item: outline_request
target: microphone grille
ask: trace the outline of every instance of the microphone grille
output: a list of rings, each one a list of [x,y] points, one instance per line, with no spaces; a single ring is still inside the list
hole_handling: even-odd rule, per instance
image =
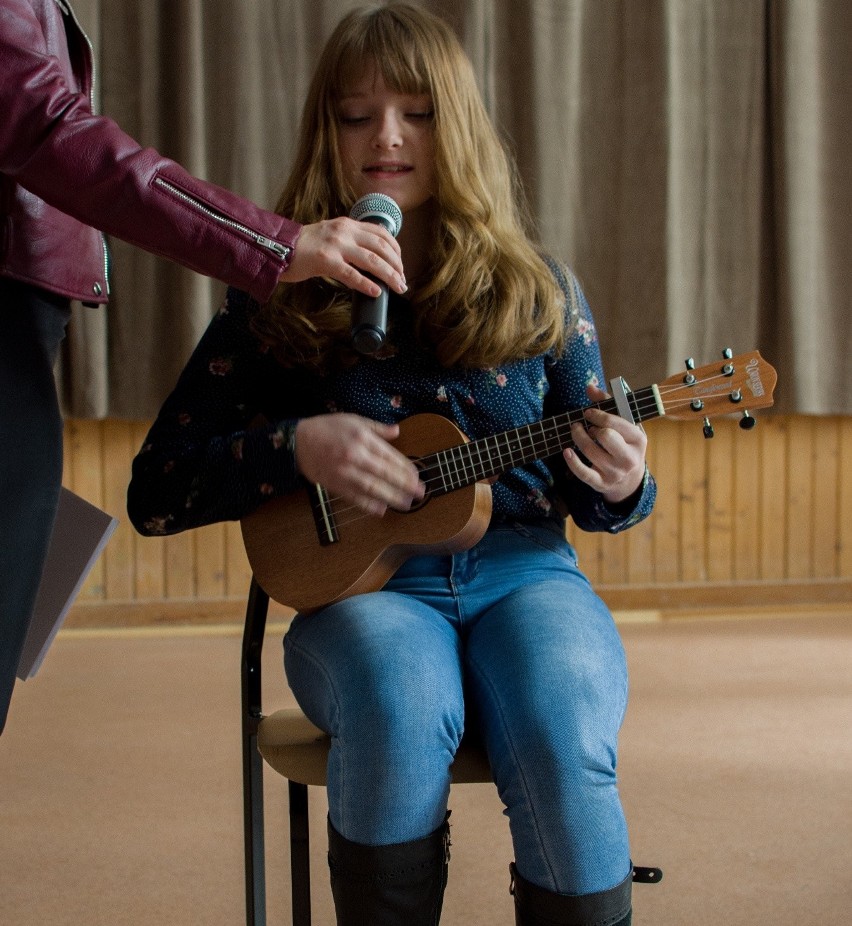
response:
[[[370,193],[357,200],[350,212],[350,218],[360,221],[371,221],[383,224],[395,238],[401,229],[403,216],[400,207],[391,197],[380,193]]]

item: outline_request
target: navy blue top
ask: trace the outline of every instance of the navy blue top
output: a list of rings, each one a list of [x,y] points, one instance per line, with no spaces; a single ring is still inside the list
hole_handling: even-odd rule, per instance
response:
[[[591,311],[577,282],[558,275],[566,295],[567,344],[561,357],[545,355],[491,369],[445,369],[414,337],[410,302],[390,294],[388,348],[381,357],[360,357],[353,367],[332,375],[283,368],[250,330],[249,320],[259,306],[245,293],[230,289],[223,307],[212,321],[159,414],[133,464],[133,476],[128,495],[128,511],[136,528],[146,534],[168,534],[218,521],[239,519],[269,497],[289,493],[302,485],[294,460],[294,430],[299,417],[343,410],[390,424],[424,411],[449,417],[470,439],[482,438],[587,405],[586,384],[605,384],[598,341]],[[635,496],[617,505],[608,505],[601,495],[572,476],[560,455],[508,471],[492,486],[494,515],[526,521],[569,514],[582,529],[618,532],[644,519],[653,507],[657,487],[648,472]]]

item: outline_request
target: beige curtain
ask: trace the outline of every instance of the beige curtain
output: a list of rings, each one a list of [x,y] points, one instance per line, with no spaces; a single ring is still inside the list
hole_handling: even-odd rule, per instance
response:
[[[846,0],[423,0],[456,27],[475,65],[486,102],[517,158],[544,246],[574,266],[596,313],[608,375],[622,374],[637,387],[682,370],[685,357],[708,363],[729,346],[737,352],[758,348],[778,370],[777,409],[807,413],[852,413],[852,299],[850,215],[852,203],[848,113],[852,110],[852,5]],[[318,49],[351,0],[76,0],[75,6],[97,49],[102,109],[138,138],[182,162],[188,169],[268,205],[273,203],[287,170],[299,111]],[[222,296],[222,286],[114,241],[113,299],[108,310],[77,310],[63,367],[69,413],[80,416],[149,417],[155,413]]]

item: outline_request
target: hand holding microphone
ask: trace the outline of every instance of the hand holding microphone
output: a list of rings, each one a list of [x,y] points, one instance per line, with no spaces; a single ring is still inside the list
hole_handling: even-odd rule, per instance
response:
[[[383,224],[353,221],[351,217],[335,217],[303,226],[288,266],[281,276],[282,282],[295,283],[316,277],[329,277],[354,290],[372,295],[383,282],[401,295],[407,290],[399,247]]]
[[[384,344],[387,325],[388,293],[387,285],[380,280],[370,277],[379,285],[381,292],[377,297],[370,297],[358,291],[353,294],[351,332],[353,345],[359,353],[367,355],[373,354]],[[391,197],[377,193],[363,196],[354,205],[350,213],[350,218],[383,226],[395,238],[402,227],[402,211]]]

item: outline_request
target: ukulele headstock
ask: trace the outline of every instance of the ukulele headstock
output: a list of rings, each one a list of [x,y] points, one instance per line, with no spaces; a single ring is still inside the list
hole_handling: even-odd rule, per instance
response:
[[[719,415],[740,414],[740,428],[748,430],[756,423],[750,411],[771,406],[777,378],[776,370],[762,358],[758,351],[733,356],[730,348],[723,351],[722,364],[709,364],[696,369],[692,360],[687,360],[685,372],[671,376],[656,387],[665,416],[677,420],[697,419],[702,422],[705,437],[712,437],[714,432],[709,418]]]

